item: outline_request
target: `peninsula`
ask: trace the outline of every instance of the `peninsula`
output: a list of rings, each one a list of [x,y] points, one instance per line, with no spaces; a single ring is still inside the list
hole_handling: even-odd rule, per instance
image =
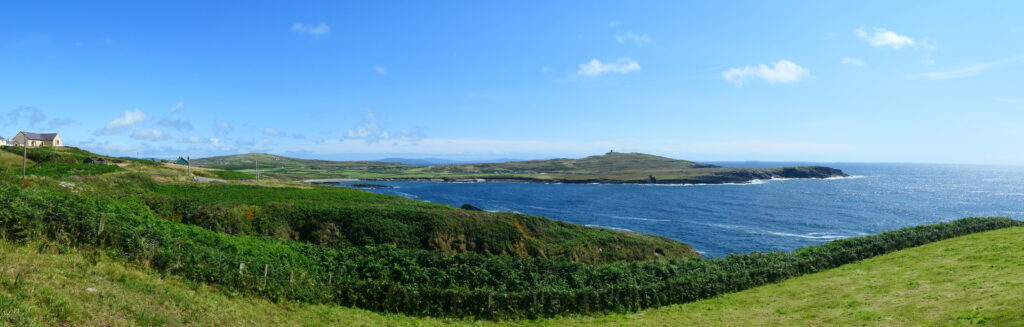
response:
[[[311,160],[256,153],[195,159],[192,164],[202,167],[255,173],[257,160],[263,175],[286,180],[308,180],[355,179],[371,181],[507,182],[631,184],[710,184],[743,183],[764,179],[783,178],[824,178],[849,176],[841,170],[822,166],[808,166],[773,168],[731,168],[640,153],[609,152],[605,154],[576,159],[560,159],[516,161],[502,163],[456,164],[425,166],[415,166],[401,163],[373,161],[337,161]]]

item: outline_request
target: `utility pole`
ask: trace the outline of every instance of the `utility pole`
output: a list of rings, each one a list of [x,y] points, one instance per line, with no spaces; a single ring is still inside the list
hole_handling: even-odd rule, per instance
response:
[[[258,157],[256,160],[255,158],[256,173],[256,181],[259,181],[260,177],[258,162]]]
[[[186,163],[187,161],[187,176],[191,176],[190,168],[191,168],[190,156],[187,156]]]

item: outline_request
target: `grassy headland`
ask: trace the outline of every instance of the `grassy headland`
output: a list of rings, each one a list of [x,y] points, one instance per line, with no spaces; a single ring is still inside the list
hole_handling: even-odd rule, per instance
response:
[[[415,166],[398,163],[367,161],[335,161],[309,160],[262,154],[249,154],[196,159],[192,162],[198,166],[213,168],[254,172],[256,160],[260,161],[261,173],[283,179],[301,180],[310,179],[354,178],[368,180],[412,180],[469,181],[474,180],[558,183],[646,183],[697,184],[740,183],[758,179],[783,178],[820,178],[846,176],[842,171],[828,167],[810,166],[764,169],[760,168],[727,168],[646,154],[609,152],[605,154],[578,159],[560,159],[521,161],[503,163]]]

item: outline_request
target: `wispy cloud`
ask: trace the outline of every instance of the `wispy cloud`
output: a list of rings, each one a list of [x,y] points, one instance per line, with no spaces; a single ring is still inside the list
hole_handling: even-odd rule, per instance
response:
[[[763,64],[756,66],[748,66],[730,69],[722,73],[724,79],[738,87],[742,87],[747,82],[756,79],[762,79],[766,81],[770,84],[780,83],[785,84],[798,82],[811,76],[808,70],[790,61],[784,60],[779,60],[770,67]]]
[[[419,129],[405,129],[394,131],[388,129],[380,122],[375,112],[371,110],[367,110],[363,117],[362,122],[354,126],[346,132],[344,140],[360,140],[370,144],[382,142],[401,143],[407,143],[414,144],[420,140],[426,138],[426,133]]]
[[[623,44],[628,42],[636,45],[642,47],[651,43],[652,41],[651,37],[647,33],[641,34],[637,34],[631,31],[627,31],[623,33],[617,33],[615,38],[617,43]]]
[[[327,35],[330,31],[330,26],[325,23],[320,23],[316,25],[307,25],[303,23],[294,23],[291,28],[292,32],[302,33],[317,36]]]
[[[27,106],[20,106],[10,111],[5,115],[6,119],[3,126],[7,127],[17,125],[23,120],[27,122],[27,126],[35,128],[36,127],[40,127],[40,123],[45,122],[47,117],[42,111],[35,107]]]
[[[910,79],[924,79],[943,80],[965,78],[975,76],[992,69],[1017,64],[1024,62],[1024,55],[1017,55],[993,61],[974,64],[945,70],[928,72],[909,76]]]
[[[579,65],[577,75],[588,77],[594,77],[610,73],[625,74],[641,70],[640,65],[635,61],[627,57],[617,59],[613,62],[603,62],[597,59],[593,59],[588,62]]]
[[[191,136],[187,137],[183,137],[176,140],[177,143],[182,144],[200,144],[209,142],[209,139],[204,138],[196,136]]]
[[[857,58],[848,57],[846,57],[841,59],[841,64],[855,66],[864,66],[865,64],[866,63],[862,60]]]
[[[216,121],[213,126],[214,131],[218,133],[224,134],[228,134],[232,132],[233,130],[233,126],[229,123],[225,121]]]
[[[121,117],[118,117],[105,124],[104,128],[97,130],[94,134],[99,136],[112,135],[121,133],[129,130],[137,124],[146,120],[149,117],[139,109],[126,111]]]
[[[914,47],[929,50],[933,50],[937,47],[932,43],[926,40],[915,40],[908,36],[899,34],[884,28],[876,28],[872,29],[874,33],[870,33],[862,28],[855,29],[854,32],[859,39],[866,41],[870,45],[876,47],[888,47],[899,50],[905,47]]]
[[[155,141],[159,141],[166,140],[170,138],[167,134],[160,130],[151,128],[144,128],[146,129],[135,130],[130,136],[131,138],[141,140]]]
[[[265,128],[263,129],[263,133],[264,135],[273,136],[280,136],[284,134],[280,131],[276,129],[272,128]]]
[[[375,65],[374,68],[374,70],[377,74],[382,75],[386,75],[389,73],[387,68],[385,66],[379,65]]]
[[[160,126],[172,128],[179,131],[192,131],[193,127],[190,121],[186,118],[174,119],[169,119],[165,118],[160,120],[157,124]]]

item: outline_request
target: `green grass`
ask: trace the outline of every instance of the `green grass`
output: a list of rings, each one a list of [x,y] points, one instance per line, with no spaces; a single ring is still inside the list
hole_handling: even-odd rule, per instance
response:
[[[0,151],[0,169],[20,169],[22,166],[22,156],[18,155],[5,151]],[[32,161],[28,161],[30,165],[35,163]]]
[[[36,165],[28,169],[27,173],[31,175],[59,178],[72,176],[93,175],[100,175],[125,170],[119,166],[113,165],[88,164],[76,163],[63,163],[55,162],[53,163],[45,163]]]
[[[312,305],[290,302],[274,302],[252,297],[233,295],[218,288],[155,273],[142,267],[126,265],[89,250],[65,250],[44,244],[15,245],[0,239],[0,326],[60,325],[65,326],[173,326],[192,325],[253,326],[553,326],[575,325],[602,326],[1020,326],[1024,326],[1024,310],[1019,309],[1024,300],[1024,228],[1016,227],[968,235],[899,251],[830,270],[711,299],[634,313],[496,322],[407,317],[331,305]]]
[[[241,180],[246,179],[251,180],[255,178],[253,175],[247,173],[236,171],[222,170],[216,169],[213,169],[205,171],[210,174],[215,178],[226,180]]]

